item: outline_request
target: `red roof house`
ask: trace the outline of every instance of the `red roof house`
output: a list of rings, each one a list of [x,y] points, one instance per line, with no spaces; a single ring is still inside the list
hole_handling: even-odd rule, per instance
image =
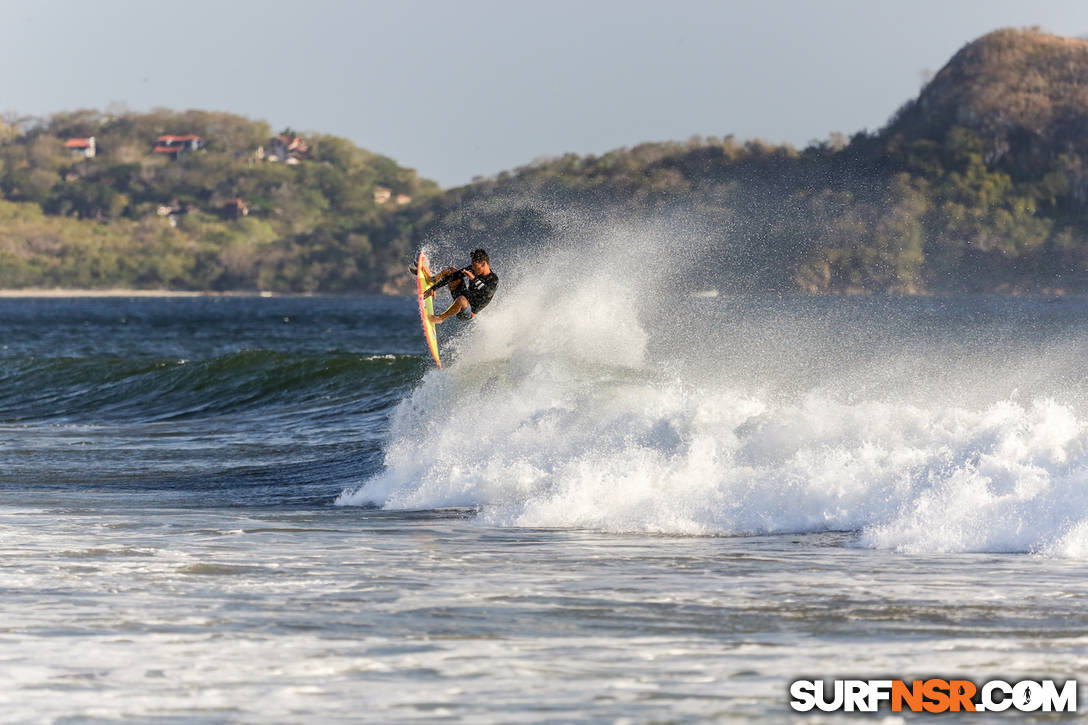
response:
[[[167,155],[174,159],[178,158],[185,153],[197,150],[204,147],[204,141],[200,136],[191,135],[164,135],[159,137],[153,150],[153,153]]]
[[[95,136],[84,138],[69,138],[64,146],[71,151],[73,157],[80,158],[94,158],[96,154],[96,145]]]

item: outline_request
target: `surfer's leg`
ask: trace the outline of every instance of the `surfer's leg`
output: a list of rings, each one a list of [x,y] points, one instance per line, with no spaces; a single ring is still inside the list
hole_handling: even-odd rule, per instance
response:
[[[436,324],[440,323],[449,317],[469,308],[469,304],[467,298],[462,295],[455,298],[452,303],[446,311],[439,315],[432,315],[430,321]]]

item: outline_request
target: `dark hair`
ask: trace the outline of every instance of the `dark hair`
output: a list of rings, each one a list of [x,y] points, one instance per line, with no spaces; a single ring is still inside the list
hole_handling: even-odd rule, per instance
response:
[[[478,248],[471,252],[470,258],[471,262],[478,262],[489,263],[490,261],[487,253],[483,248]]]

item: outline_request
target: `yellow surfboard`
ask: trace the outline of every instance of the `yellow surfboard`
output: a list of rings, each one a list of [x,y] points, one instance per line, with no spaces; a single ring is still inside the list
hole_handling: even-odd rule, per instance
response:
[[[433,295],[424,299],[424,292],[432,285],[432,278],[425,274],[425,269],[429,269],[428,261],[425,253],[421,252],[418,259],[417,264],[418,299],[422,323],[427,344],[438,367],[442,367],[439,354],[435,325],[429,321],[428,317],[433,313]]]

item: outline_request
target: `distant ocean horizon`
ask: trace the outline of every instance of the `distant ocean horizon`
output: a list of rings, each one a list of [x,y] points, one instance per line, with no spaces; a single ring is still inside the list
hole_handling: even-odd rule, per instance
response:
[[[348,294],[340,295],[297,293],[284,293],[262,290],[195,290],[116,288],[70,288],[29,287],[25,288],[0,288],[0,297],[29,299],[42,298],[74,299],[89,298],[199,297],[346,297],[353,298],[370,296],[359,294]]]

